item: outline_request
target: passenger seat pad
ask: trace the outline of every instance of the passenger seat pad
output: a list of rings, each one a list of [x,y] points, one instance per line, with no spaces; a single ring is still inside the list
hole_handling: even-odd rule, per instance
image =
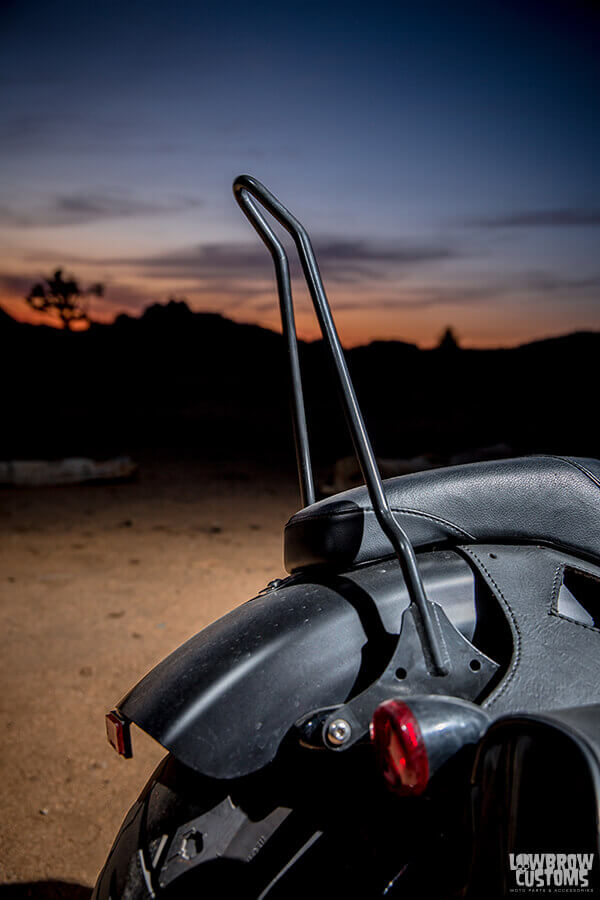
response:
[[[554,456],[534,456],[475,463],[425,471],[385,480],[384,487],[388,501],[398,520],[415,546],[477,542],[541,542],[600,558],[600,460]],[[286,525],[284,539],[285,568],[290,572],[312,565],[327,565],[341,570],[389,556],[393,552],[375,517],[367,491],[364,485],[315,503],[295,513]]]

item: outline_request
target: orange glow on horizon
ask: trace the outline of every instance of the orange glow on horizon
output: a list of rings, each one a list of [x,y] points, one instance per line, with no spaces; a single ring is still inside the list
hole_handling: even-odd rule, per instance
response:
[[[576,329],[559,329],[544,332],[534,325],[523,330],[517,337],[507,322],[493,323],[480,311],[475,324],[473,310],[464,319],[457,314],[433,317],[431,310],[412,310],[404,316],[405,322],[401,325],[399,313],[391,314],[389,310],[371,309],[369,316],[362,307],[340,310],[336,315],[334,303],[333,310],[343,346],[349,349],[376,341],[400,341],[415,344],[422,349],[429,349],[437,345],[445,328],[452,327],[462,348],[469,349],[488,349],[507,348],[562,335]],[[272,313],[255,314],[244,310],[228,312],[226,301],[201,308],[190,302],[190,307],[196,312],[220,313],[241,324],[253,324],[281,333],[281,326],[275,299]],[[18,322],[62,329],[58,316],[31,309],[22,297],[12,295],[0,297],[0,307]],[[300,339],[309,342],[319,340],[321,335],[310,311],[297,313],[297,330]],[[92,309],[91,321],[109,325],[121,312],[136,317],[142,316],[144,309],[112,309]],[[73,330],[87,330],[87,324],[78,324]]]
[[[0,308],[18,322],[26,324],[44,325],[62,330],[62,325],[58,315],[32,309],[22,297],[5,296],[0,298]],[[115,315],[100,314],[91,315],[91,321],[109,325],[114,319]],[[82,331],[90,327],[84,322],[75,322],[72,330]]]

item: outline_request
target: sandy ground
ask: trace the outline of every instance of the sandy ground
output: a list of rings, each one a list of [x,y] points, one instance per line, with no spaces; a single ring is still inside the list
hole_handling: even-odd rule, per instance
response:
[[[153,740],[134,728],[134,759],[126,761],[117,756],[105,739],[104,714],[156,662],[198,630],[258,592],[270,579],[282,574],[281,526],[298,505],[294,481],[238,467],[154,463],[144,466],[139,483],[0,491],[0,722],[2,774],[0,817],[0,896],[85,897],[88,892],[67,885],[92,886],[122,819],[164,752]]]

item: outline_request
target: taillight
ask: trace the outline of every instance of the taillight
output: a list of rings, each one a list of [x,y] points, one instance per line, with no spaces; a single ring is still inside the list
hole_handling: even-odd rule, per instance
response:
[[[410,708],[402,701],[390,699],[379,706],[375,712],[371,725],[371,738],[374,744],[380,769],[389,787],[401,796],[415,796],[423,793],[429,781],[429,765],[426,747],[417,721]]]
[[[389,788],[402,796],[415,796],[424,793],[431,778],[451,761],[464,766],[475,752],[475,747],[490,723],[489,715],[476,704],[457,698],[438,695],[412,695],[403,700],[394,698],[387,700],[377,708],[372,719],[370,731],[378,765]]]
[[[115,710],[108,713],[105,717],[107,736],[109,742],[118,753],[125,758],[132,758],[132,748],[129,723]]]

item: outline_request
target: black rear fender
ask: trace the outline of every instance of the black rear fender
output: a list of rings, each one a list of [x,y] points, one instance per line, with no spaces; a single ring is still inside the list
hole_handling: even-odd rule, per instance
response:
[[[387,560],[341,575],[329,574],[295,577],[249,601],[194,636],[147,674],[118,705],[122,716],[147,732],[182,762],[200,773],[217,778],[237,778],[261,769],[274,758],[284,736],[298,719],[317,707],[343,703],[350,694],[368,685],[383,670],[395,645],[403,612],[410,602],[397,560]],[[475,579],[470,565],[452,551],[422,554],[418,560],[429,597],[444,608],[451,622],[470,640],[475,626]]]

